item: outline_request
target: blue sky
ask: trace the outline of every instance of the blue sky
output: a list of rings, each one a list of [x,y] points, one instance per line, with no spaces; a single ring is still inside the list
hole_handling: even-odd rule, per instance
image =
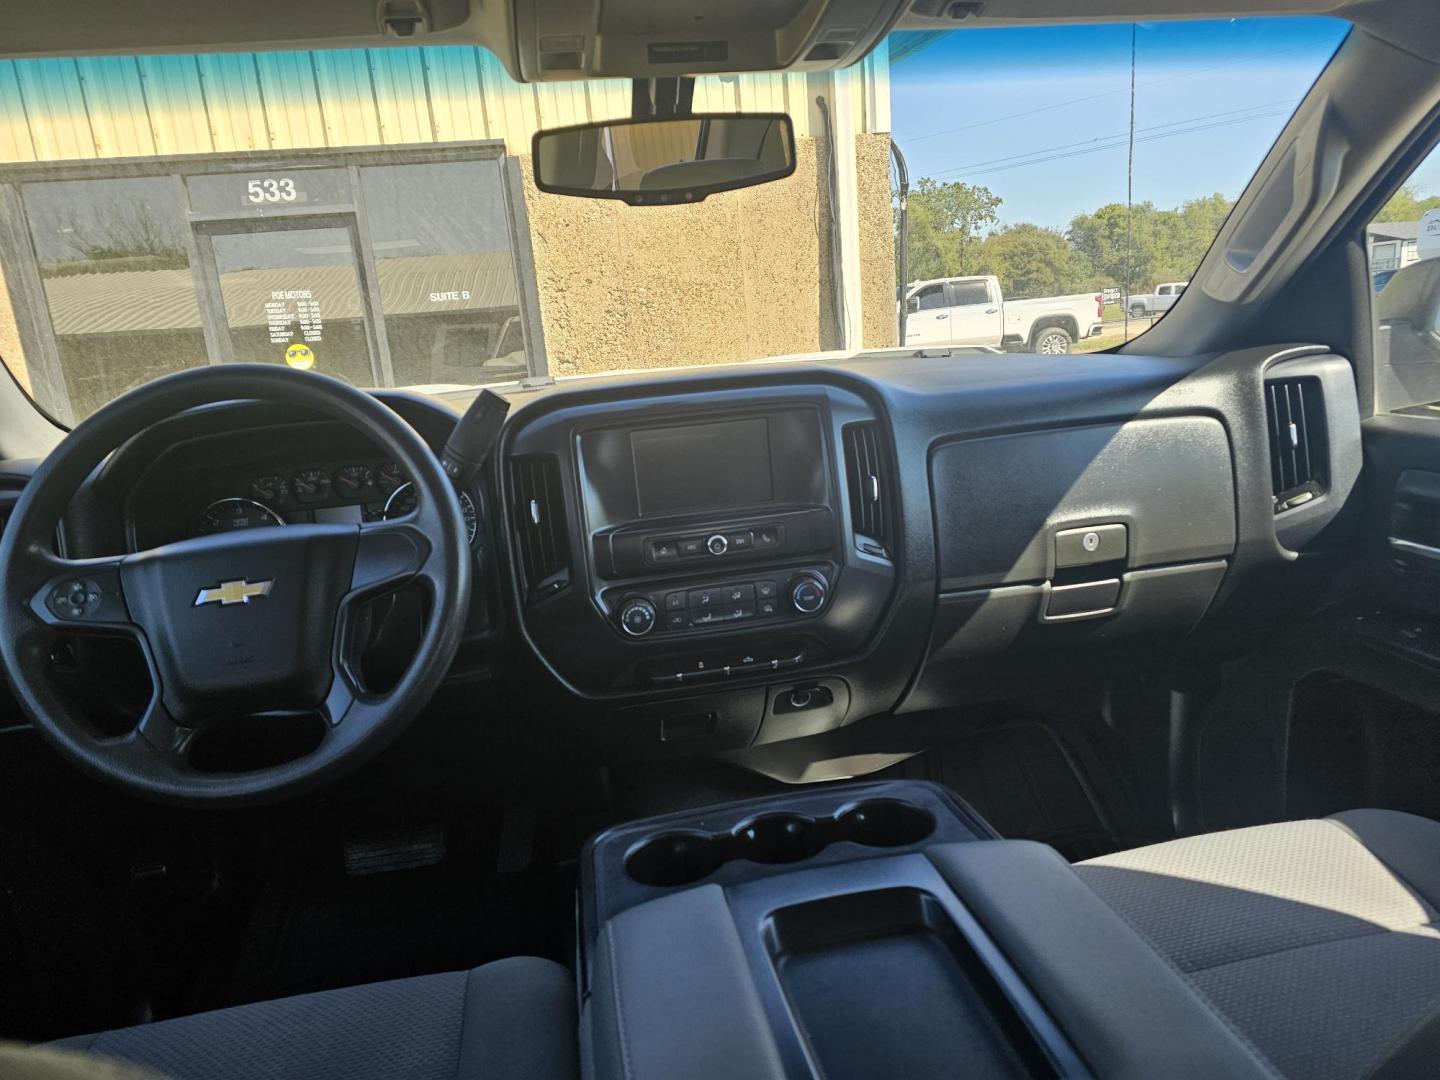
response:
[[[1129,123],[1131,26],[1127,24],[952,31],[891,67],[892,130],[910,165],[912,182],[924,176],[984,185],[1003,198],[1002,223],[1029,221],[1063,228],[1074,215],[1126,197],[1126,135]],[[1348,23],[1326,18],[1273,18],[1137,25],[1134,198],[1166,207],[1217,191],[1234,198],[1243,189],[1292,112],[1349,30]],[[1421,190],[1440,190],[1440,160],[1416,175]]]

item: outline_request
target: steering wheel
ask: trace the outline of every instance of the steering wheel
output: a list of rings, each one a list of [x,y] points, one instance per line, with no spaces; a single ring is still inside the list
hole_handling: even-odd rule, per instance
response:
[[[400,733],[442,681],[459,643],[470,592],[470,559],[457,495],[432,451],[405,421],[373,396],[323,375],[256,363],[192,369],[156,380],[118,398],[79,424],[39,466],[14,508],[0,546],[0,661],[19,702],[40,732],[81,769],[140,796],[188,804],[255,804],[293,796],[325,784],[373,755]],[[361,524],[296,524],[203,536],[123,556],[75,559],[55,554],[56,526],[78,488],[112,450],[157,422],[189,408],[246,398],[298,405],[361,430],[406,472],[417,488],[417,510],[398,520]],[[133,731],[118,736],[99,733],[52,681],[50,657],[63,635],[122,635],[138,644],[152,677],[153,695]],[[422,586],[427,604],[416,655],[398,682],[380,694],[366,690],[355,671],[358,602],[411,583]],[[260,717],[324,728],[316,746],[298,758],[245,772],[209,772],[197,767],[191,752],[210,724],[242,724]]]

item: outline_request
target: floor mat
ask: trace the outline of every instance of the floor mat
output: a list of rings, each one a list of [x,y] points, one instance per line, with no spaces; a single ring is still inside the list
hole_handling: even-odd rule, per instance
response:
[[[1126,827],[1128,806],[1115,807],[1129,801],[1099,760],[1083,764],[1082,756],[1094,757],[1093,750],[1067,747],[1050,728],[1035,723],[991,729],[941,744],[888,770],[886,774],[940,782],[960,794],[1005,838],[1034,840],[1049,844],[1073,862],[1150,842],[1160,838],[1141,836]]]
[[[555,869],[537,863],[513,874],[496,871],[498,824],[489,823],[463,839],[452,832],[450,850],[439,865],[354,877],[346,876],[336,857],[323,867],[312,857],[291,875],[269,875],[248,923],[225,1003],[230,1004],[428,973],[464,969],[511,955],[537,955],[566,960],[570,888]]]

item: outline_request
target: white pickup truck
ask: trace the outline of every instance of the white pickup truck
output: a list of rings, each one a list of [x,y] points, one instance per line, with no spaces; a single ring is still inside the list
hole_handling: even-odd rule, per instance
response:
[[[1154,293],[1129,296],[1127,303],[1128,312],[1132,318],[1163,314],[1171,308],[1188,285],[1188,281],[1160,283]]]
[[[971,346],[1052,354],[1069,352],[1074,341],[1102,333],[1103,305],[1100,293],[1021,300],[1004,300],[998,279],[991,274],[914,282],[905,290],[906,318],[905,345],[922,347]]]

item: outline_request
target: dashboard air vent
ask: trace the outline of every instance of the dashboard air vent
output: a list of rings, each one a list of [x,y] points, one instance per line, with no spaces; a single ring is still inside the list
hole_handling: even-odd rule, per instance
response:
[[[538,455],[512,458],[509,463],[511,498],[510,513],[516,548],[522,563],[525,582],[531,599],[539,599],[563,589],[569,583],[567,528],[563,490],[557,461],[553,456]]]
[[[1279,514],[1313,500],[1325,491],[1328,451],[1322,391],[1318,380],[1307,377],[1272,381],[1265,384],[1268,436],[1275,513]]]
[[[842,435],[852,524],[858,549],[873,555],[889,557],[892,538],[890,510],[890,478],[892,474],[879,427],[874,421],[849,424],[843,428]]]

